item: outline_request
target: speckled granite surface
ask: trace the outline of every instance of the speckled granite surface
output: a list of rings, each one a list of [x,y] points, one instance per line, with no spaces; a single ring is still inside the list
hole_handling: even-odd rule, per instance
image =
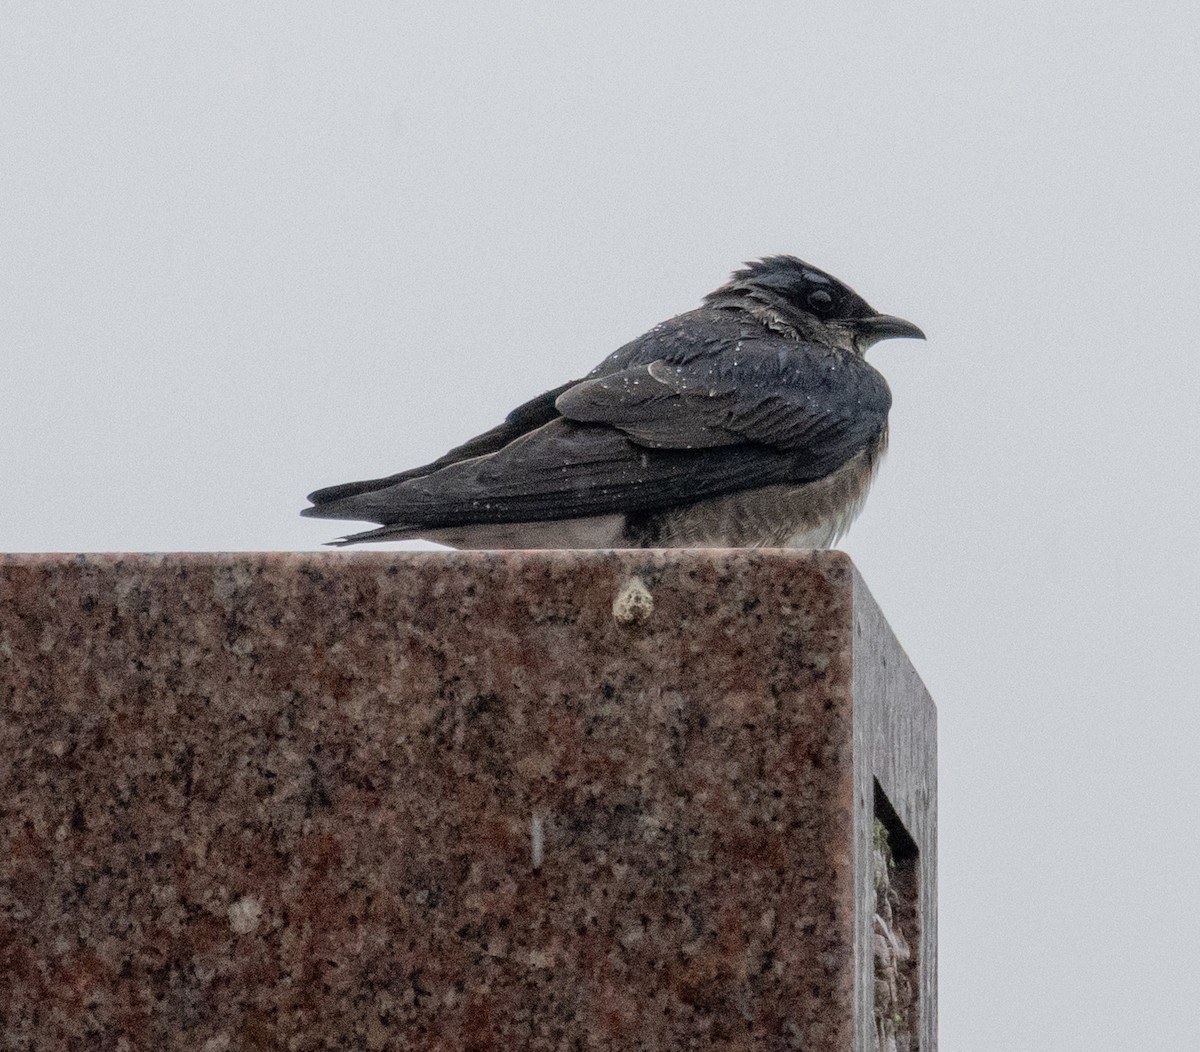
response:
[[[867,656],[854,637],[854,607],[869,601],[843,555],[772,552],[14,556],[0,561],[0,1036],[3,1049],[862,1049],[861,993],[871,980],[870,925],[854,902],[871,860],[862,789],[872,770],[853,693]]]

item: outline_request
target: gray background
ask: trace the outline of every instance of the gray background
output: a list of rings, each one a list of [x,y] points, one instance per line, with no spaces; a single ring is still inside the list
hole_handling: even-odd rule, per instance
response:
[[[948,1050],[1198,1049],[1199,732],[1194,649],[1197,639],[1197,288],[1200,12],[1194,3],[962,2],[486,4],[36,4],[7,0],[0,15],[0,422],[0,548],[15,550],[308,549],[339,527],[295,517],[310,488],[409,467],[496,422],[516,402],[578,374],[660,319],[690,308],[740,260],[782,250],[832,270],[879,308],[919,322],[930,342],[886,342],[871,353],[894,389],[892,449],[864,514],[845,542],[940,705],[943,1043]]]

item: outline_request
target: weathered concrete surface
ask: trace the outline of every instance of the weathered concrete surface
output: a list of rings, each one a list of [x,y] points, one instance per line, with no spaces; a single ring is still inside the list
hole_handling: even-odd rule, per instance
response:
[[[626,552],[10,557],[0,562],[0,1046],[15,1049],[552,1049],[870,1049],[872,1040],[874,779],[894,810],[895,843],[919,868],[920,1048],[934,1049],[934,708],[846,558],[834,552]]]

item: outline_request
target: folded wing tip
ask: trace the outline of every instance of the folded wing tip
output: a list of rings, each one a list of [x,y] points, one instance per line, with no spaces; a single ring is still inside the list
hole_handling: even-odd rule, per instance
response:
[[[347,516],[337,514],[332,510],[330,504],[314,503],[312,505],[302,508],[299,513],[301,517],[322,519],[333,518],[342,518]]]

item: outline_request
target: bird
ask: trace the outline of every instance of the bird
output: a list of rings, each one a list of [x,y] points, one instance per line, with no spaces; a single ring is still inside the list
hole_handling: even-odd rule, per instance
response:
[[[916,324],[876,311],[845,283],[792,255],[773,255],[745,263],[695,309],[666,320],[612,353],[585,377],[560,385],[515,408],[502,423],[425,465],[380,478],[329,486],[311,494],[302,516],[375,522],[379,527],[339,538],[332,545],[422,539],[461,549],[832,547],[861,510],[887,445],[891,392],[883,376],[864,359],[867,349],[884,338],[926,338]]]

